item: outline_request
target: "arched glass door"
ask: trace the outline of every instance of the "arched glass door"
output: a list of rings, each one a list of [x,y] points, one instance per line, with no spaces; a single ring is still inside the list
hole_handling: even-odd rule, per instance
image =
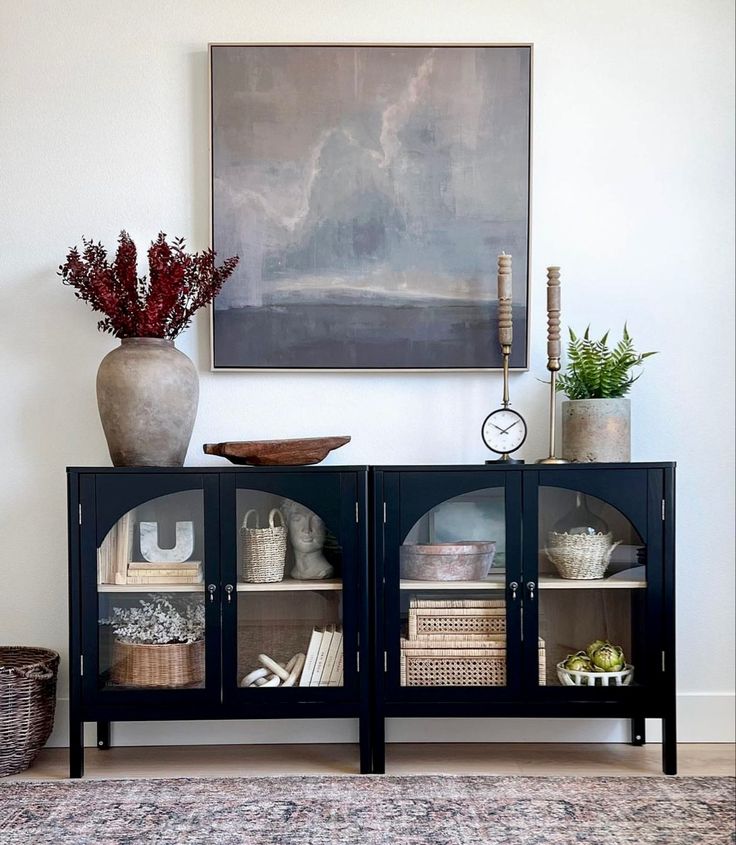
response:
[[[627,501],[625,490],[617,490],[615,506],[601,490],[595,496],[582,481],[579,488],[548,485],[541,473],[538,494],[538,517],[537,582],[531,590],[527,581],[524,597],[533,601],[532,591],[537,591],[539,636],[545,641],[546,654],[545,683],[552,687],[567,687],[573,692],[582,688],[604,690],[644,684],[647,673],[644,645],[647,633],[644,629],[650,581],[646,537],[646,502]],[[628,517],[623,511],[628,504],[632,505]]]
[[[506,687],[508,682],[508,600],[506,567],[509,550],[506,534],[506,491],[504,486],[483,486],[439,501],[422,513],[401,536],[398,560],[398,603],[394,606],[399,618],[388,629],[396,632],[399,660],[399,686],[430,688]],[[408,496],[403,500],[406,506],[412,497]]]
[[[106,533],[97,550],[97,669],[98,687],[104,691],[194,689],[205,687],[205,643],[206,639],[204,489],[191,489],[146,500],[125,512]]]

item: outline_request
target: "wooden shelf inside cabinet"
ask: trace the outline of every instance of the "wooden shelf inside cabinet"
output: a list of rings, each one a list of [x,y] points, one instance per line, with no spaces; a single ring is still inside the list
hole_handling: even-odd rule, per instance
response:
[[[636,567],[603,579],[585,580],[564,579],[555,574],[539,575],[539,589],[577,590],[582,589],[642,589],[647,587],[645,567]],[[448,591],[457,590],[471,591],[476,590],[496,590],[505,588],[505,572],[497,572],[482,580],[468,581],[428,581],[401,579],[400,589],[413,591],[434,590]]]
[[[99,593],[156,593],[160,592],[164,593],[179,592],[204,592],[204,585],[200,583],[198,584],[132,584],[128,585],[110,584],[99,584],[97,588]]]
[[[557,575],[541,575],[539,581],[539,589],[575,590],[586,589],[643,589],[647,587],[646,575],[643,567],[638,567],[601,579],[582,580],[564,579]]]
[[[490,574],[487,579],[468,581],[439,581],[419,580],[401,579],[400,584],[400,589],[405,590],[419,591],[428,590],[440,590],[444,591],[455,590],[483,590],[504,589],[505,585],[505,572],[499,572]]]
[[[342,590],[342,581],[339,579],[329,579],[306,581],[294,579],[284,579],[284,581],[268,583],[251,583],[239,582],[237,585],[237,592],[274,592],[319,591],[338,591]]]

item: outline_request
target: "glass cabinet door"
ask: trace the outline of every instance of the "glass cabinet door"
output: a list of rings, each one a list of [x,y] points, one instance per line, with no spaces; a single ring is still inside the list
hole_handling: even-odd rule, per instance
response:
[[[505,488],[488,486],[451,497],[433,506],[421,515],[401,538],[398,559],[398,591],[389,590],[387,610],[393,618],[388,624],[389,650],[399,659],[399,687],[431,688],[505,687],[509,684],[507,637],[507,553]],[[399,595],[397,604],[389,597]]]
[[[259,699],[270,690],[316,688],[342,688],[346,685],[345,644],[354,634],[354,619],[346,628],[344,616],[345,598],[344,575],[346,564],[355,567],[355,560],[348,560],[340,538],[340,525],[334,511],[342,506],[339,500],[324,510],[294,498],[258,489],[238,487],[235,493],[236,529],[236,577],[234,585],[226,585],[226,604],[235,602],[235,682],[239,689]]]
[[[647,609],[649,582],[648,550],[645,541],[630,519],[605,499],[582,490],[545,485],[543,474],[538,491],[538,583],[532,588],[525,584],[525,601],[533,590],[537,589],[539,634],[544,664],[544,682],[553,687],[600,689],[638,685],[644,682],[646,675],[643,647],[647,634],[643,627]]]
[[[163,495],[142,503],[124,513],[113,525],[97,548],[96,592],[97,596],[97,688],[107,691],[143,690],[202,689],[205,684],[205,580],[204,490],[196,489]]]

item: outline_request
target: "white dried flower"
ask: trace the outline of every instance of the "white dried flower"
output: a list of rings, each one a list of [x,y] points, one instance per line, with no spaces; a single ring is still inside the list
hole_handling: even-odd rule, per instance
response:
[[[139,606],[127,608],[114,607],[112,619],[101,621],[111,624],[116,638],[124,642],[136,644],[154,644],[191,643],[203,638],[205,629],[205,610],[203,602],[179,601],[180,607],[175,606],[169,598],[158,597],[153,601],[139,600]]]

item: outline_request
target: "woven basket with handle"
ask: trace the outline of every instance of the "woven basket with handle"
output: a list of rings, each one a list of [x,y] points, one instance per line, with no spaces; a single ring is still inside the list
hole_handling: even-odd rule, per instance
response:
[[[60,658],[56,652],[41,648],[8,646],[0,648],[0,777],[23,771],[28,768],[49,737],[53,728],[55,709],[57,672]]]
[[[253,583],[270,583],[283,581],[287,540],[287,530],[283,515],[279,509],[275,508],[269,512],[269,528],[260,528],[258,512],[252,508],[245,515],[241,531],[242,562],[243,570],[242,574],[244,582]],[[255,515],[255,527],[248,526],[251,515]],[[277,517],[281,524],[276,524]]]
[[[560,576],[565,579],[592,580],[603,578],[608,567],[613,550],[619,545],[620,541],[613,542],[611,533],[590,535],[549,532],[546,553],[556,568]]]

